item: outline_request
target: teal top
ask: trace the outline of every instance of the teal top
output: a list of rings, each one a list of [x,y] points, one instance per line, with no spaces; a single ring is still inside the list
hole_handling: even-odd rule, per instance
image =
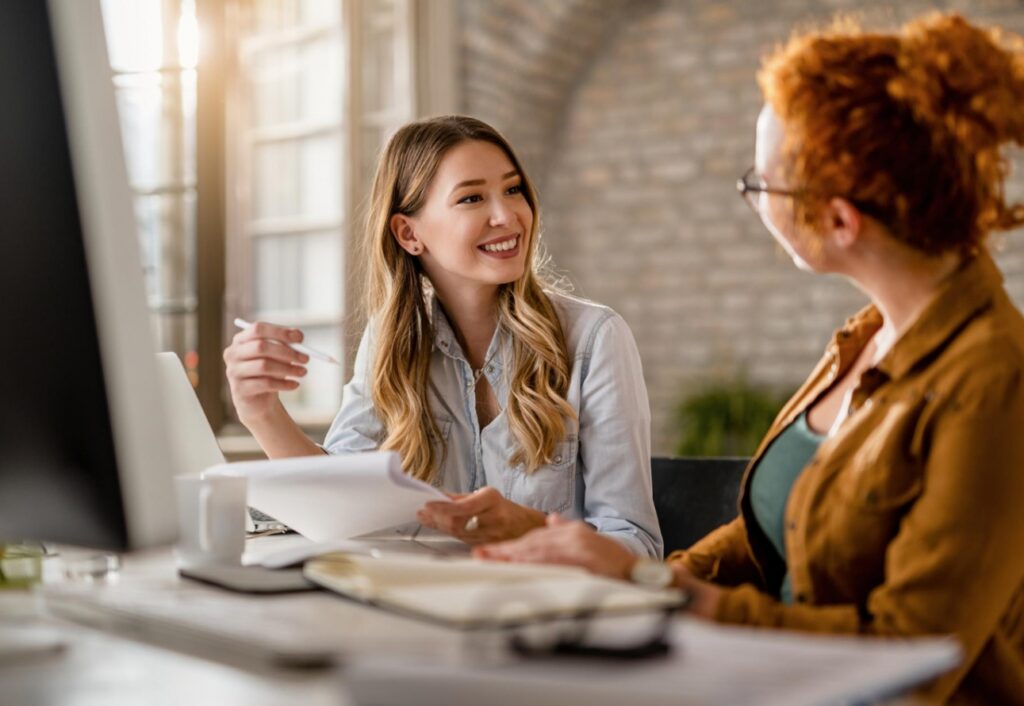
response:
[[[808,425],[806,411],[782,431],[761,458],[751,478],[750,491],[751,506],[755,519],[784,562],[786,558],[784,534],[784,523],[785,509],[792,485],[816,452],[825,437],[813,431]],[[781,589],[781,597],[784,603],[792,603],[790,578],[787,570]]]

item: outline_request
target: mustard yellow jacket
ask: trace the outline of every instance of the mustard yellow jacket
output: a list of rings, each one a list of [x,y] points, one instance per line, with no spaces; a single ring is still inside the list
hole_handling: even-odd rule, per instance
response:
[[[795,603],[785,606],[777,597],[786,568],[753,518],[749,496],[751,470],[779,433],[845,374],[883,320],[875,307],[867,307],[836,332],[822,361],[777,417],[747,470],[739,499],[740,515],[687,550],[671,554],[669,562],[682,562],[696,576],[727,586],[716,618],[725,622],[825,632],[897,636],[953,634],[966,653],[963,664],[924,689],[921,695],[937,702],[1024,704],[1024,319],[1005,293],[999,271],[985,252],[972,259],[947,279],[934,299],[876,367],[865,371],[854,391],[850,415],[834,437],[826,439],[794,484],[785,509],[786,554]]]

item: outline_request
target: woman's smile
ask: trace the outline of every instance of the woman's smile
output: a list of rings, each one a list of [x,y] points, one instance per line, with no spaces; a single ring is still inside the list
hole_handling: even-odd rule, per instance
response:
[[[510,234],[491,239],[477,247],[482,252],[487,256],[499,259],[507,259],[515,257],[519,254],[521,237],[520,234]]]

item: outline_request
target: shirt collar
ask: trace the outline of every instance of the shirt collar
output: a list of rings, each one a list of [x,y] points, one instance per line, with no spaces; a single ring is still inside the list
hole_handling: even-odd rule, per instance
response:
[[[430,303],[429,309],[432,328],[434,349],[454,359],[461,360],[465,359],[453,330],[436,296],[429,295]]]
[[[429,308],[433,334],[433,343],[434,349],[455,360],[464,361],[468,366],[468,360],[463,352],[452,327],[443,310],[437,297],[431,294]],[[509,342],[508,337],[504,335],[504,327],[499,324],[487,350],[486,357],[489,366],[493,365],[492,370],[501,370],[504,354],[495,354],[499,346],[506,346]]]

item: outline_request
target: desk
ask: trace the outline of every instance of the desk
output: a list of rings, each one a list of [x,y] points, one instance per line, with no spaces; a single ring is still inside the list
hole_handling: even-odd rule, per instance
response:
[[[284,704],[319,706],[350,704],[336,669],[298,670],[271,670],[232,663],[231,654],[222,654],[220,659],[202,658],[80,626],[45,615],[40,597],[24,591],[0,592],[0,623],[45,625],[54,627],[68,644],[64,653],[34,658],[25,663],[0,664],[0,706],[109,706],[113,704],[187,704],[191,706],[265,706]],[[103,590],[162,590],[200,599],[225,599],[240,608],[257,606],[267,625],[289,623],[320,636],[335,637],[339,651],[359,649],[360,653],[385,654],[395,649],[431,651],[446,645],[454,649],[459,642],[455,633],[395,616],[337,598],[334,594],[315,592],[263,597],[234,594],[178,577],[170,550],[163,550],[127,555],[117,580]]]
[[[403,618],[318,592],[269,597],[231,596],[221,590],[178,578],[169,550],[127,557],[118,582],[106,590],[131,590],[141,587],[227,601],[225,605],[257,607],[260,627],[287,621],[303,633],[333,638],[339,650],[353,657],[350,681],[364,693],[385,695],[382,703],[409,704],[481,703],[481,693],[489,704],[520,704],[525,692],[533,705],[573,702],[574,691],[591,692],[590,703],[620,703],[626,695],[617,693],[638,669],[606,662],[569,665],[541,663],[538,669],[510,670],[456,664],[421,666],[424,658],[465,653],[466,641],[462,633]],[[353,703],[343,672],[333,669],[307,670],[255,670],[229,664],[230,660],[205,660],[42,617],[37,619],[60,628],[69,646],[63,654],[41,658],[27,665],[0,665],[0,706],[108,706],[120,704],[163,704],[264,706],[288,704],[348,706]],[[775,652],[820,650],[824,642],[802,644],[796,635],[761,632],[756,645],[744,644],[745,656],[730,643],[730,630],[682,619],[682,650],[667,662],[643,664],[644,680],[632,679],[634,702],[727,704],[729,694],[762,694],[754,666]],[[879,663],[877,651],[887,649],[873,644],[870,648],[859,647],[792,680],[793,685],[764,702],[778,704],[835,703],[829,680],[864,682],[880,672],[862,657],[867,649]],[[39,602],[31,593],[0,593],[0,616],[27,612]],[[784,657],[789,667],[803,663],[803,659]],[[645,685],[654,685],[648,700]],[[700,690],[705,698],[691,698]]]

